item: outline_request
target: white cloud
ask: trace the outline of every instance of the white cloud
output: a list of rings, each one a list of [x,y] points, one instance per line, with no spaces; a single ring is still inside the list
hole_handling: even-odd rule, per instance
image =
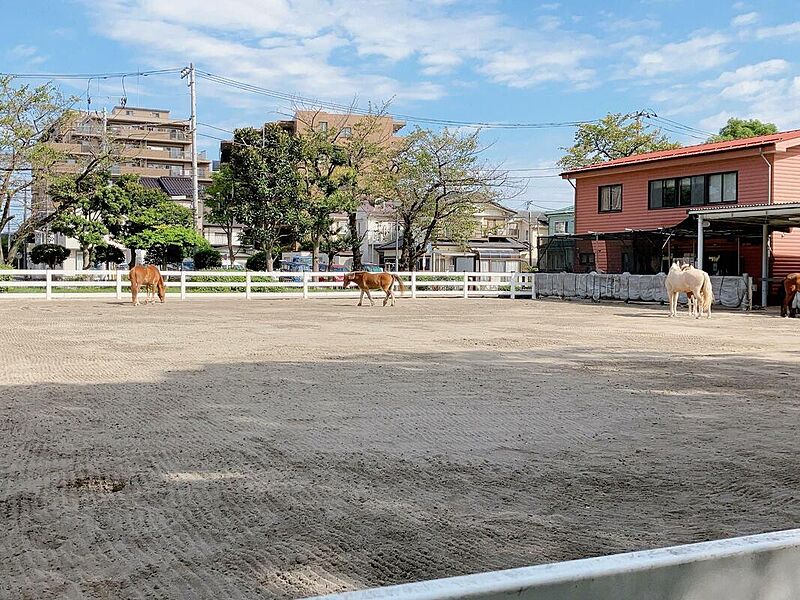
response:
[[[732,19],[731,24],[735,27],[742,27],[756,23],[759,19],[759,14],[756,12],[750,12],[738,15]]]
[[[520,28],[489,8],[447,0],[423,3],[400,0],[237,0],[199,5],[195,0],[106,0],[100,3],[83,0],[96,22],[98,33],[136,48],[151,65],[178,64],[192,60],[210,70],[272,88],[295,91],[303,95],[342,100],[360,93],[377,100],[387,97],[416,100],[436,99],[445,93],[446,85],[433,79],[467,69],[502,85],[526,87],[557,80],[573,85],[584,85],[592,70],[587,65],[600,47],[592,36],[565,31],[557,16],[542,17],[535,31]],[[394,74],[402,64],[403,80]],[[415,67],[408,79],[409,65]]]
[[[38,65],[46,61],[46,57],[40,55],[39,50],[36,46],[25,44],[18,44],[6,52],[7,57],[18,67],[23,66],[30,67]]]
[[[643,53],[638,57],[637,62],[631,73],[635,76],[651,77],[674,72],[703,71],[720,66],[733,58],[734,52],[727,50],[728,38],[722,34],[697,32],[684,42],[672,43],[667,44],[656,50]]]
[[[780,37],[786,37],[800,39],[800,21],[776,26],[759,28],[756,32],[756,38],[761,39]]]

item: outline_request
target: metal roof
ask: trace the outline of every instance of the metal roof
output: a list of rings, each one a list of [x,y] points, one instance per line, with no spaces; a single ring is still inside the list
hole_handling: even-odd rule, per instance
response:
[[[668,159],[689,157],[698,155],[757,147],[774,144],[785,141],[797,139],[800,145],[800,130],[791,130],[774,134],[717,142],[700,144],[659,151],[638,154],[598,163],[575,169],[567,170],[561,173],[561,177],[602,169],[632,165]]]
[[[687,210],[687,214],[691,216],[699,216],[706,220],[735,222],[739,224],[766,224],[776,227],[800,227],[800,202],[792,203],[735,205],[700,208]]]

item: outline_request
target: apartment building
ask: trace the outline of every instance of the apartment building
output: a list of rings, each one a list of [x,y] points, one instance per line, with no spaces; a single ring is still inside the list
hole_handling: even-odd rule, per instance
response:
[[[108,147],[112,149],[113,162],[111,166],[112,177],[128,174],[138,175],[145,185],[164,190],[174,200],[187,207],[192,205],[192,142],[189,120],[173,119],[168,110],[125,106],[116,106],[109,112],[104,111],[80,112],[71,123],[53,133],[53,147],[63,152],[66,158],[56,169],[63,172],[78,172],[91,157],[100,154],[101,148]],[[205,233],[209,226],[203,224],[203,190],[211,181],[211,162],[204,152],[198,152],[198,182],[199,192],[197,227]],[[64,245],[74,252],[64,267],[79,269],[83,262],[80,250],[74,240],[41,231],[37,236],[37,243],[49,240]],[[34,188],[34,209],[49,211],[49,202],[45,190]],[[174,193],[177,188],[181,193]]]

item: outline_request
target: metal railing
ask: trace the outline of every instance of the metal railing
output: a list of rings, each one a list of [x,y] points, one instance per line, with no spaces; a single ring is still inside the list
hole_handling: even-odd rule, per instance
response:
[[[267,272],[235,271],[163,271],[167,293],[178,295],[179,299],[235,297],[248,299],[259,298],[357,298],[360,294],[357,287],[342,289],[342,272],[295,272],[277,271]],[[58,298],[93,298],[110,297],[121,299],[128,294],[130,289],[126,270],[66,270],[30,269],[0,271],[0,299],[27,298],[51,299]],[[531,297],[535,295],[533,275],[526,273],[440,272],[400,272],[396,273],[404,283],[406,297],[457,297],[466,298],[489,297]],[[383,298],[383,292],[373,290],[375,302]],[[399,296],[398,287],[395,283],[395,295]]]
[[[794,600],[800,597],[800,529],[785,531],[571,561],[345,593],[323,597],[327,600],[654,600]]]

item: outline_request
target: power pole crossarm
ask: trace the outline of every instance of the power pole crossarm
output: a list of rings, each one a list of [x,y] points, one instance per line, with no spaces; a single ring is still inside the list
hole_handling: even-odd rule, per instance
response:
[[[199,202],[198,170],[197,161],[198,156],[197,141],[196,89],[195,69],[192,62],[188,67],[183,69],[181,73],[181,77],[188,77],[188,84],[190,92],[191,111],[190,118],[192,165],[192,208],[194,219],[196,229],[202,234],[203,226],[202,213],[200,209]]]

